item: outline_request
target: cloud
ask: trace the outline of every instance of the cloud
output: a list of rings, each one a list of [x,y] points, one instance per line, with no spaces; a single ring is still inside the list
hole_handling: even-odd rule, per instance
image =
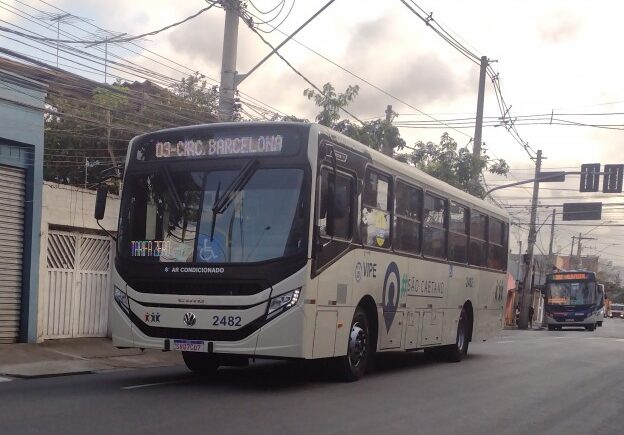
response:
[[[182,26],[173,30],[168,36],[168,40],[175,52],[194,60],[198,60],[208,65],[221,67],[221,60],[223,39],[224,17],[223,13],[209,12]],[[242,72],[260,60],[262,56],[268,49],[246,26],[244,22],[240,20],[238,32],[237,57],[237,69]]]
[[[582,20],[580,16],[570,10],[553,10],[546,15],[538,24],[538,32],[540,37],[544,42],[553,43],[560,43],[575,38],[579,33],[582,26]]]
[[[364,77],[391,94],[419,108],[439,102],[451,102],[462,97],[476,86],[476,78],[467,77],[463,70],[457,70],[435,53],[431,51],[412,36],[404,32],[404,28],[395,16],[385,15],[377,19],[357,25],[353,30],[350,42],[347,47],[348,68]],[[361,88],[360,94],[352,106],[357,113],[373,114],[378,113],[382,116],[387,104],[399,104],[395,100],[364,84],[355,79],[350,79],[352,83],[359,83]],[[405,41],[410,45],[409,55],[405,56]]]

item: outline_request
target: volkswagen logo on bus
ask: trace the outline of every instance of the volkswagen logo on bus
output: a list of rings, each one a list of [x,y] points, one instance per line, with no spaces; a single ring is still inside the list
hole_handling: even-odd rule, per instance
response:
[[[195,314],[191,312],[187,312],[186,314],[185,312],[183,319],[185,324],[190,327],[195,325],[197,319],[196,318]]]

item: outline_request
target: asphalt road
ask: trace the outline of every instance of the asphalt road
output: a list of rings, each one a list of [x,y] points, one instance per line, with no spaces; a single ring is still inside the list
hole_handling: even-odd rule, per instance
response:
[[[467,360],[457,364],[430,361],[420,352],[387,356],[380,361],[376,372],[355,383],[347,384],[334,381],[316,366],[310,367],[290,362],[261,362],[246,368],[223,368],[215,380],[202,379],[191,374],[183,367],[121,371],[52,378],[0,382],[0,435],[30,435],[168,434],[177,435],[206,434],[556,434],[624,434],[624,383],[622,379],[624,360],[624,320],[613,319],[594,332],[579,330],[555,331],[502,331],[499,337],[486,343],[472,343]]]

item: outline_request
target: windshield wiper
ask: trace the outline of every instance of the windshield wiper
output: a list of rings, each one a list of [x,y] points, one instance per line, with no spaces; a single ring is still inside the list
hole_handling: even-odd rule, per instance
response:
[[[176,189],[175,184],[172,177],[168,167],[164,164],[161,168],[164,175],[165,183],[170,194],[177,209],[179,213],[183,214],[186,209],[186,205],[181,199]]]
[[[219,197],[219,191],[220,183],[219,183],[214,203],[212,207],[211,242],[213,240],[214,230],[217,215],[223,213],[249,181],[254,173],[259,163],[258,159],[253,159],[246,163],[229,185],[222,196]]]
[[[216,222],[216,218],[217,214],[216,209],[216,205],[219,200],[219,196],[221,184],[221,180],[218,183],[212,208],[212,218],[210,236],[210,240],[212,243],[213,239]]]

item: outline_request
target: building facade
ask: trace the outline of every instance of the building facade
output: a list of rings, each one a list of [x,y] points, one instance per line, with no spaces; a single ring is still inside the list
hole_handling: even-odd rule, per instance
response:
[[[27,342],[37,342],[37,298],[40,242],[39,235],[41,216],[42,183],[44,140],[44,104],[47,87],[43,84],[4,70],[0,70],[0,343]]]

